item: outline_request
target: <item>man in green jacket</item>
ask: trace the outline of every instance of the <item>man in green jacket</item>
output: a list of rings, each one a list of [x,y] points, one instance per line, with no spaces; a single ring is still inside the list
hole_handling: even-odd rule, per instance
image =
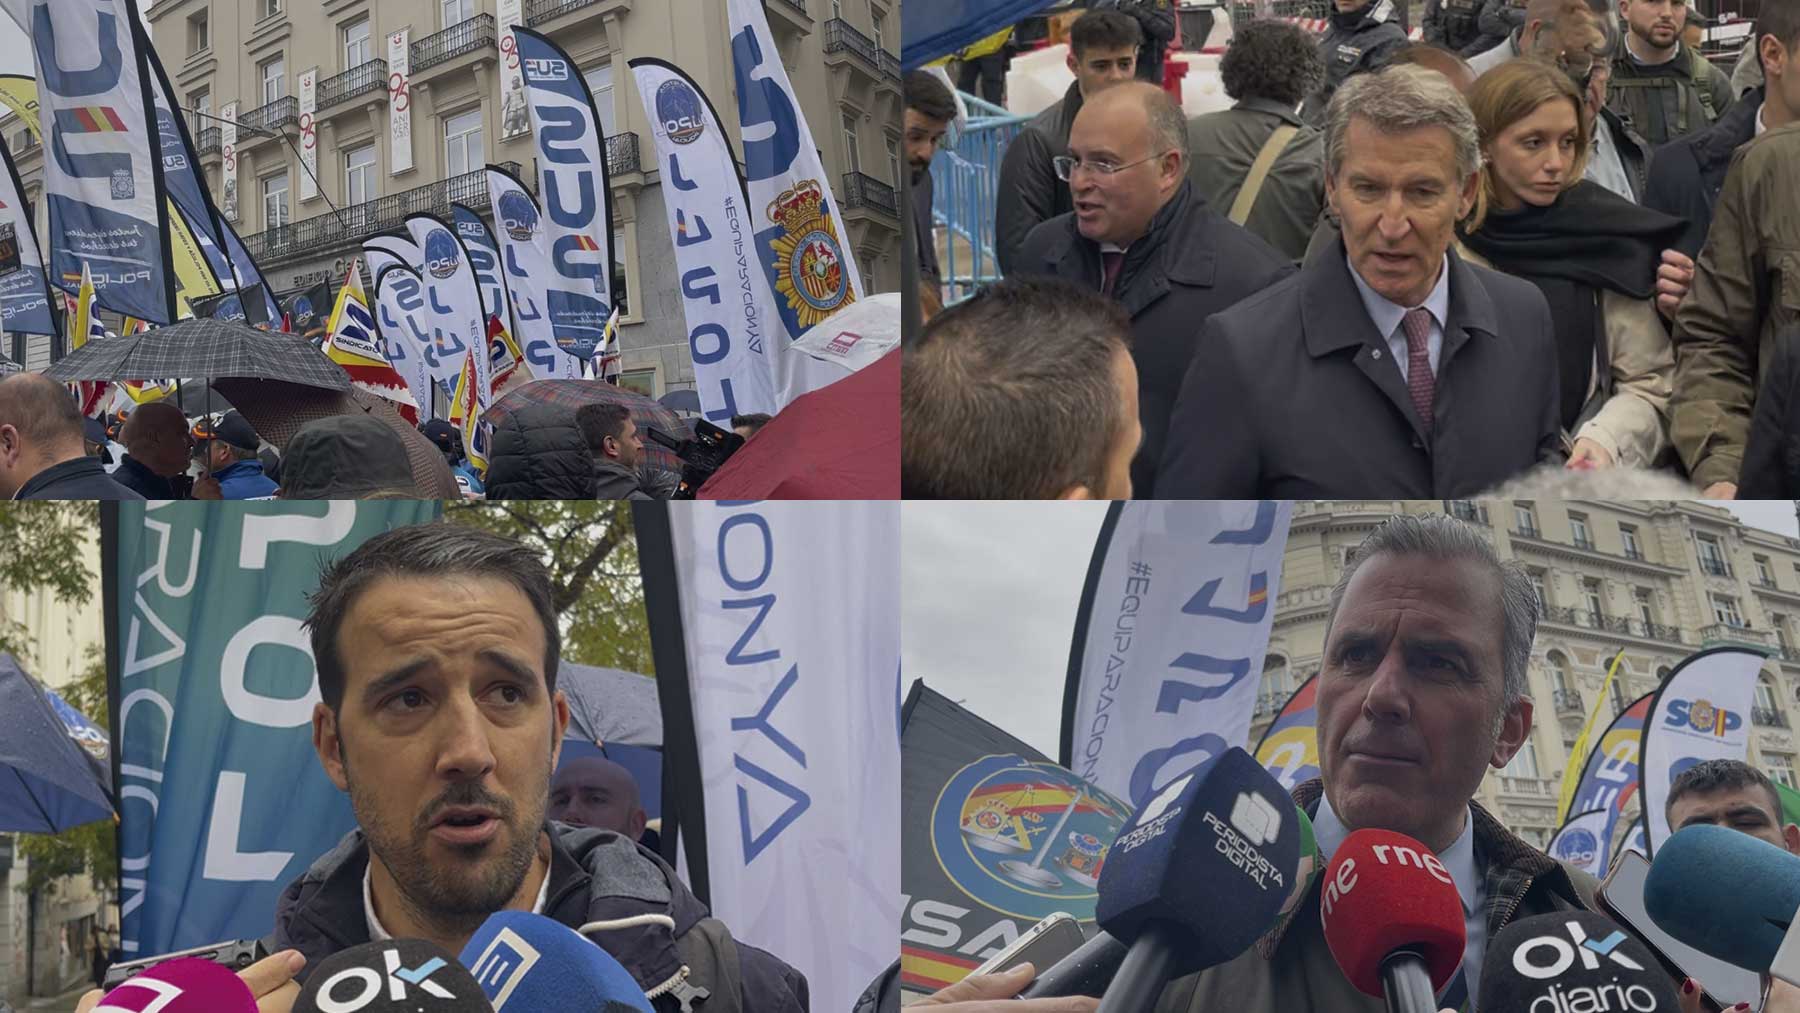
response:
[[[1632,124],[1654,148],[1707,127],[1729,109],[1735,97],[1729,76],[1681,41],[1688,7],[1687,0],[1619,0],[1619,11],[1627,27],[1626,44],[1614,58],[1608,106]]]

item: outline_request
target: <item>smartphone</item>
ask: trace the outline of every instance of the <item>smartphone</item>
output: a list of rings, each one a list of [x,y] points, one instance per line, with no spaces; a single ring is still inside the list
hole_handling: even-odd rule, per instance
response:
[[[109,991],[126,980],[162,962],[189,957],[208,960],[222,965],[234,971],[240,971],[269,955],[261,940],[224,942],[173,953],[162,954],[132,961],[114,963],[108,969],[102,985],[102,991]]]
[[[1760,977],[1756,972],[1724,962],[1675,939],[1657,925],[1648,915],[1643,900],[1643,889],[1650,863],[1641,853],[1630,851],[1622,855],[1602,883],[1597,898],[1605,913],[1637,934],[1679,978],[1692,977],[1701,984],[1705,1008],[1716,1011],[1741,1003],[1748,1003],[1753,1013],[1761,1008],[1762,996]]]
[[[1040,921],[977,968],[970,974],[989,974],[1001,972],[1029,961],[1039,974],[1081,946],[1086,939],[1076,919],[1068,913],[1055,912]]]

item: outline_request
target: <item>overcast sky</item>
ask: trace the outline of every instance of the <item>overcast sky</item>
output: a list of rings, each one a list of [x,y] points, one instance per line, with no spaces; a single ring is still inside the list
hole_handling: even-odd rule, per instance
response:
[[[902,513],[902,651],[907,684],[918,679],[1055,759],[1057,752],[1073,619],[1105,504],[910,502]],[[1797,537],[1795,506],[1786,500],[1728,505],[1746,524]]]

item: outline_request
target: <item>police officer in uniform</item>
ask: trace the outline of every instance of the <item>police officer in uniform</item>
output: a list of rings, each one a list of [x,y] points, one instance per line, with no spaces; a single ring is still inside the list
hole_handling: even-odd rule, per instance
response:
[[[1686,24],[1686,0],[1621,0],[1627,36],[1614,59],[1607,105],[1635,127],[1654,148],[1708,127],[1729,109],[1735,98],[1729,76],[1680,40]]]
[[[1467,56],[1482,51],[1474,47],[1484,38],[1479,26],[1482,0],[1427,0],[1423,29],[1425,41]]]
[[[1328,105],[1336,90],[1353,75],[1378,69],[1396,52],[1409,44],[1405,30],[1391,20],[1393,0],[1333,0],[1330,26],[1320,43],[1320,55],[1326,67],[1325,79],[1319,90],[1307,99],[1301,113],[1302,119],[1315,126],[1323,126]]]
[[[1477,24],[1480,35],[1462,55],[1468,56],[1478,55],[1515,37],[1527,22],[1527,9],[1529,0],[1482,0]]]

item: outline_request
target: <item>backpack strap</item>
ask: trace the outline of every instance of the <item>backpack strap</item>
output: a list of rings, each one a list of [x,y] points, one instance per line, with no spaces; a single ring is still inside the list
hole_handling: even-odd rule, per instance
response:
[[[1707,71],[1711,67],[1706,59],[1699,51],[1688,48],[1690,77],[1709,123],[1716,121],[1718,115],[1713,96],[1709,87]]]
[[[1230,210],[1228,217],[1235,225],[1244,226],[1275,162],[1299,131],[1299,127],[1284,123],[1274,130],[1260,150]]]

